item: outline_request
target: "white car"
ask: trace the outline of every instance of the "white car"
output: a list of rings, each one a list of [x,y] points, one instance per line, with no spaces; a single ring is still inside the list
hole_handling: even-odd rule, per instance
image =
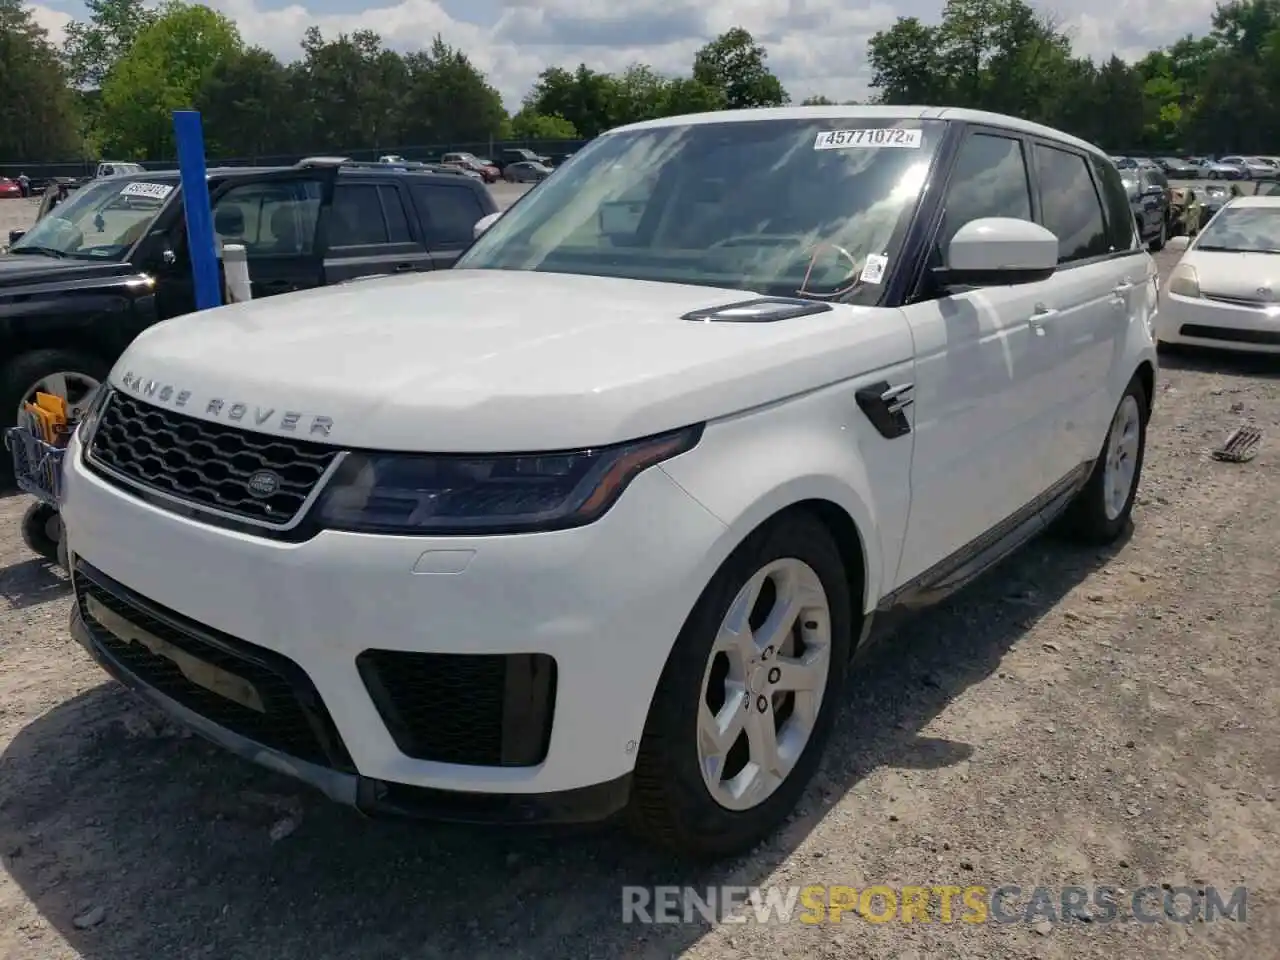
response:
[[[1081,538],[1109,542],[1126,527],[1138,485],[1156,373],[1154,262],[1139,246],[1123,185],[1103,152],[1062,132],[994,114],[936,107],[822,107],[722,112],[650,121],[610,131],[487,228],[453,269],[229,306],[151,327],[125,352],[66,455],[63,513],[75,592],[72,632],[112,674],[217,743],[367,811],[527,823],[593,820],[624,812],[641,835],[697,858],[748,851],[789,815],[818,764],[856,654],[889,628],[897,614],[943,598],[1057,520]]]
[[[1186,251],[1169,277],[1157,324],[1157,338],[1161,343],[1224,348],[1263,353],[1280,353],[1280,196],[1251,196],[1231,198],[1194,239],[1179,236],[1169,241],[1168,249]]]

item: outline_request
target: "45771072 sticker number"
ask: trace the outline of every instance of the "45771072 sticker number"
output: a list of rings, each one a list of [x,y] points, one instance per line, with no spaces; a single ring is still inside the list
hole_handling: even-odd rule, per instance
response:
[[[856,129],[825,131],[817,134],[814,144],[814,150],[820,150],[863,148],[900,148],[919,149],[922,145],[922,130],[891,127],[884,128]]]

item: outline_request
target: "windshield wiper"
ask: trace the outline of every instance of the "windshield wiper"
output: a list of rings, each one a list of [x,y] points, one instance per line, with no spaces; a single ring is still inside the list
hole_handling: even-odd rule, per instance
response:
[[[35,254],[47,256],[59,259],[65,259],[68,254],[54,248],[34,245],[30,245],[16,248],[11,248],[8,252],[15,255],[20,254]]]

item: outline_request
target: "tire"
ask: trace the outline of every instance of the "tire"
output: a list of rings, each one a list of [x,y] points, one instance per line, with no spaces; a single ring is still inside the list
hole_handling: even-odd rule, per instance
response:
[[[18,355],[0,367],[0,432],[15,425],[19,406],[28,395],[28,391],[47,377],[57,372],[72,372],[101,383],[106,379],[110,367],[108,363],[90,354],[58,349],[38,349]],[[12,482],[12,463],[5,457],[0,459],[0,487],[8,487]]]
[[[25,511],[21,525],[21,534],[24,544],[35,553],[54,564],[60,564],[62,560],[60,551],[61,539],[61,525],[57,509],[41,502],[32,502]]]
[[[1148,244],[1149,251],[1153,253],[1161,251],[1166,246],[1168,235],[1168,225],[1166,220],[1162,219],[1160,225],[1158,234]]]
[[[1111,544],[1123,534],[1129,525],[1133,506],[1140,483],[1145,454],[1145,444],[1149,414],[1148,401],[1142,384],[1136,375],[1126,389],[1114,414],[1100,453],[1086,484],[1056,525],[1057,531],[1073,540],[1098,545]],[[1117,498],[1108,498],[1109,478],[1114,467],[1110,467],[1113,439],[1118,431],[1123,431],[1129,415],[1135,413],[1130,405],[1136,406],[1136,448],[1129,455],[1132,471],[1123,505],[1117,505]]]
[[[679,635],[663,671],[650,708],[639,749],[627,818],[633,834],[690,860],[709,861],[746,852],[772,833],[792,812],[818,766],[837,711],[851,652],[853,614],[847,574],[837,547],[824,526],[811,514],[797,509],[780,515],[757,530],[728,558],[705,589]],[[703,772],[699,718],[717,671],[713,647],[740,591],[763,572],[778,564],[801,574],[811,591],[819,583],[826,602],[827,668],[817,701],[808,739],[792,745],[788,767],[754,805],[733,809],[716,799]],[[734,702],[743,703],[742,720],[750,726],[769,703],[767,727],[774,729],[776,707],[786,741],[793,719],[803,729],[802,713],[783,714],[789,704],[776,702],[772,687],[751,690],[750,684]],[[798,616],[788,638],[803,629],[821,651],[822,614],[806,607]],[[776,668],[757,665],[750,677],[775,682]],[[719,759],[723,768],[733,768],[734,750],[724,748]],[[718,710],[734,720],[737,716],[727,697]],[[734,742],[745,750],[746,730]]]

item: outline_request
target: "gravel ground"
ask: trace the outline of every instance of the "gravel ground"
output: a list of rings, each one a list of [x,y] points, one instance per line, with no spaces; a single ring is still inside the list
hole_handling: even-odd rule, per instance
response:
[[[1280,509],[1280,365],[1214,356],[1168,358],[1161,376],[1135,533],[1122,546],[1097,553],[1039,541],[959,598],[925,616],[903,640],[868,663],[851,693],[826,761],[799,814],[774,841],[738,862],[698,873],[671,866],[609,830],[554,836],[367,821],[178,731],[109,682],[67,637],[67,582],[23,550],[15,528],[26,501],[0,498],[0,955],[5,960],[173,960],[208,957],[218,960],[401,960],[442,957],[865,957],[869,959],[1275,957],[1280,856],[1280,612],[1276,539]],[[1245,922],[1139,924],[1128,921],[991,924],[932,923],[747,924],[623,924],[621,887],[628,884],[771,885],[1111,885],[1129,893],[1146,884],[1249,886]],[[1218,464],[1205,453],[1244,419],[1268,432],[1261,453],[1247,465]]]

